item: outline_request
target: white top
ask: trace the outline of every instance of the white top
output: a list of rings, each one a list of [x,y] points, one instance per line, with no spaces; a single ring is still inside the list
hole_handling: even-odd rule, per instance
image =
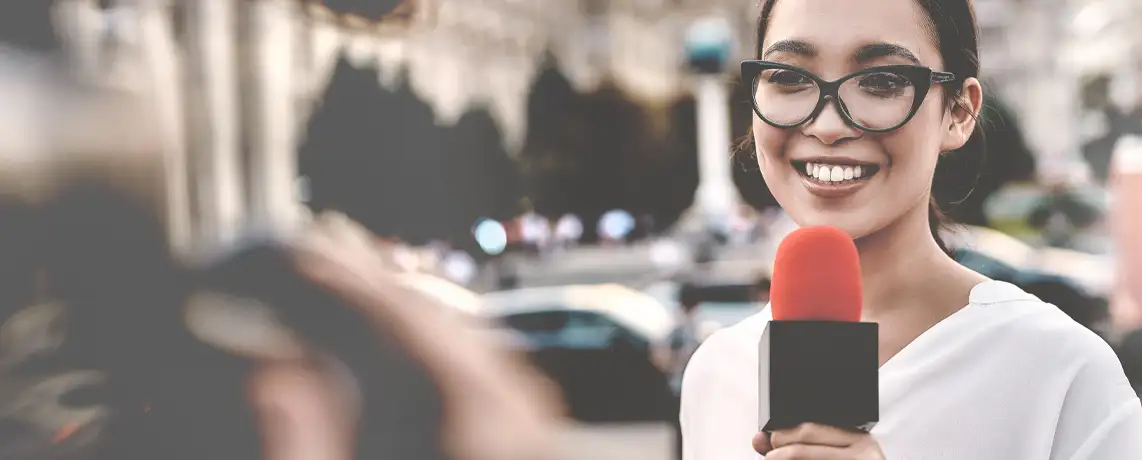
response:
[[[926,331],[880,368],[880,421],[872,432],[889,460],[1003,460],[1026,459],[1069,460],[1142,460],[1142,404],[1128,383],[1120,363],[1108,344],[1057,309],[1010,284],[989,280],[972,289],[968,305]],[[751,440],[762,424],[758,419],[758,340],[771,315],[769,308],[710,337],[694,354],[684,376],[680,416],[684,460],[755,460],[761,457],[751,448]]]

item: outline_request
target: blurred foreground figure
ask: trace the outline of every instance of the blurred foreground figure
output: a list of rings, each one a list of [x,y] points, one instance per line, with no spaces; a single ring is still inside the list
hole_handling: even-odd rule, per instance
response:
[[[163,217],[162,148],[152,135],[150,114],[136,95],[113,94],[81,86],[44,61],[3,51],[0,59],[0,201],[0,423],[0,459],[309,460],[387,459],[464,460],[541,460],[550,456],[557,413],[548,385],[512,357],[501,353],[476,330],[436,307],[433,300],[404,284],[372,249],[341,226],[319,221],[302,233],[248,241],[189,267],[171,257]]]

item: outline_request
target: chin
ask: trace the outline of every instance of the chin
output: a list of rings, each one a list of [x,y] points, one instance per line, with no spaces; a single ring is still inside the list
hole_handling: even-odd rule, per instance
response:
[[[843,210],[795,209],[786,208],[791,218],[799,227],[828,226],[839,228],[855,240],[868,236],[876,232],[879,228],[875,223],[879,221],[876,216],[862,210]]]

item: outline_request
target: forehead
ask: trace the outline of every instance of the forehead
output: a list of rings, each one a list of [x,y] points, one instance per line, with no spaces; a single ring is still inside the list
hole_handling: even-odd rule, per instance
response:
[[[778,0],[772,11],[762,48],[763,52],[776,42],[790,40],[804,42],[813,46],[819,59],[823,61],[850,60],[860,48],[872,44],[885,43],[904,47],[918,58],[922,64],[938,68],[942,60],[937,48],[928,17],[916,0]]]

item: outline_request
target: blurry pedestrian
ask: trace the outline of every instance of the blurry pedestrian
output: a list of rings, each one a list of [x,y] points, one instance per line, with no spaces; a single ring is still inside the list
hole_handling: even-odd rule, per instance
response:
[[[555,236],[558,246],[563,249],[571,248],[577,244],[582,235],[584,229],[580,218],[573,214],[569,213],[560,217],[556,223]]]
[[[699,306],[702,300],[699,286],[689,283],[684,283],[678,290],[679,313],[676,326],[670,337],[670,345],[672,353],[671,380],[672,387],[676,392],[680,391],[683,372],[690,358],[700,343],[700,321],[698,317]]]

